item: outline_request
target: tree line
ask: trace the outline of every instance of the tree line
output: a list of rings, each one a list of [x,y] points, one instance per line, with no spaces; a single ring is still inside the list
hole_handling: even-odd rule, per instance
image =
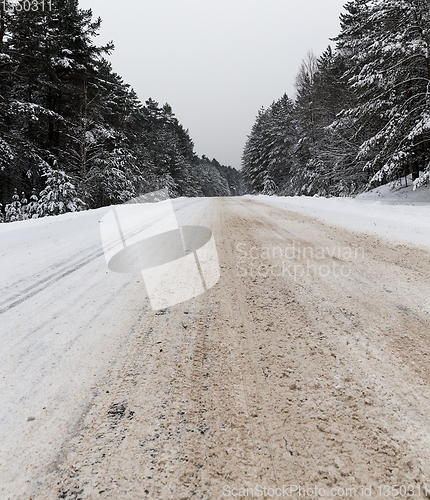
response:
[[[285,95],[268,107],[259,111],[244,149],[242,159],[242,170],[246,188],[251,193],[298,195],[349,196],[390,181],[399,181],[411,174],[415,189],[430,182],[430,13],[428,0],[351,0],[344,7],[344,12],[340,15],[341,27],[339,35],[333,39],[336,48],[328,47],[319,58],[310,51],[303,61],[296,77],[296,95],[294,100]]]
[[[100,31],[101,19],[93,19],[91,10],[80,9],[77,0],[54,0],[51,9],[17,10],[12,2],[3,2],[0,11],[0,220],[12,221],[125,202],[139,195],[167,187],[171,196],[225,196],[242,193],[240,174],[236,170],[195,154],[192,140],[168,104],[161,105],[150,98],[143,105],[133,90],[112,68],[106,58],[114,48],[113,43],[98,47],[93,41]]]

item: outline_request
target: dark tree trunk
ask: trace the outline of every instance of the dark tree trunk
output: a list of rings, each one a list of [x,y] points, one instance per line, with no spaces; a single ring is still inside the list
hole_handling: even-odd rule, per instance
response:
[[[413,158],[411,161],[411,167],[412,177],[412,181],[415,181],[419,176],[419,162],[417,158]]]

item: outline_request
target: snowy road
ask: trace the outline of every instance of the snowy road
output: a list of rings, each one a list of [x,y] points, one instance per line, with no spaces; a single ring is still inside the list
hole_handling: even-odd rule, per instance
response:
[[[141,276],[112,273],[107,269],[100,237],[99,222],[110,209],[100,209],[88,212],[0,226],[0,256],[2,269],[0,281],[0,390],[0,497],[5,498],[10,494],[28,493],[34,489],[34,481],[43,480],[47,465],[55,463],[64,440],[75,432],[81,419],[98,390],[98,384],[108,375],[110,367],[119,360],[135,326],[150,309]],[[204,218],[210,216],[210,203],[193,199],[184,204],[180,200],[175,203],[176,217],[184,224],[200,223]]]
[[[293,485],[318,486],[329,494],[332,488],[377,488],[384,485],[410,485],[416,498],[424,497],[430,483],[430,250],[330,225],[312,217],[253,200],[239,199],[177,200],[175,207],[179,223],[213,228],[221,266],[221,282],[204,295],[156,314],[151,311],[141,277],[108,272],[100,244],[99,221],[108,209],[0,227],[0,257],[2,261],[0,308],[1,317],[0,498],[108,498],[112,499],[173,498],[223,498],[230,488]]]

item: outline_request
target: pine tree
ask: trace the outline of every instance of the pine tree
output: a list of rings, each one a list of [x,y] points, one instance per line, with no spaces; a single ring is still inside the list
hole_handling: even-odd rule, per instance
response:
[[[272,196],[276,194],[278,190],[276,185],[274,181],[272,179],[268,178],[264,181],[263,189],[261,194],[265,195]]]
[[[99,204],[114,204],[123,203],[137,196],[136,181],[135,183],[138,168],[136,164],[136,158],[128,150],[116,149],[109,153],[103,161],[101,170],[96,174],[100,182],[99,188],[100,192],[98,193],[99,199]],[[93,197],[97,197],[97,189],[94,185],[93,190]]]
[[[46,179],[46,185],[40,194],[39,205],[39,216],[57,215],[68,212],[74,212],[84,209],[84,204],[78,197],[76,188],[72,182],[72,178],[63,171],[52,168],[48,168],[43,175]]]
[[[21,202],[20,200],[21,206],[21,212],[22,220],[27,220],[30,218],[28,214],[28,201],[24,192],[22,192],[21,197]]]
[[[430,115],[430,102],[428,98],[428,90],[430,82],[430,14],[427,1],[417,0],[377,0],[359,1],[347,3],[347,12],[342,19],[341,33],[337,39],[339,49],[349,53],[352,64],[346,75],[358,98],[357,106],[344,110],[341,118],[352,120],[357,134],[364,139],[360,147],[358,159],[366,162],[366,169],[372,174],[371,185],[381,183],[398,178],[411,170],[414,178],[419,177],[419,170],[428,170],[430,143],[428,127]]]
[[[270,116],[268,133],[270,137],[270,141],[268,145],[269,167],[268,176],[268,180],[272,180],[276,188],[277,193],[281,192],[284,188],[291,174],[295,169],[295,159],[293,153],[297,139],[297,133],[296,124],[294,118],[294,102],[285,94],[280,99],[272,104],[270,108]]]
[[[339,53],[334,53],[329,46],[318,60],[312,74],[303,74],[303,68],[299,74],[295,107],[295,115],[297,122],[298,141],[295,153],[299,165],[295,177],[290,180],[292,194],[304,194],[336,195],[343,193],[352,194],[366,183],[367,178],[362,172],[363,164],[351,161],[357,154],[359,145],[352,137],[353,132],[345,121],[342,127],[331,126],[342,109],[356,104],[355,96],[342,76],[348,68],[347,60]]]
[[[27,214],[29,219],[34,219],[38,218],[39,214],[39,204],[37,195],[35,190],[34,188],[31,197],[30,195],[30,200],[27,207]]]
[[[250,135],[245,146],[242,158],[242,168],[243,178],[248,192],[255,194],[261,193],[270,187],[270,191],[278,194],[284,190],[288,179],[295,167],[295,162],[293,152],[296,141],[296,132],[293,114],[294,108],[293,102],[285,95],[280,99],[273,103],[267,110],[261,109],[258,114]]]
[[[13,222],[22,220],[22,216],[21,205],[18,194],[17,193],[17,189],[15,189],[12,199],[11,203],[6,205],[5,210],[5,214],[6,222]]]
[[[270,139],[267,132],[269,128],[270,112],[262,107],[258,112],[256,119],[244,148],[242,159],[242,172],[245,185],[247,192],[254,194],[261,193],[264,188],[264,184],[269,175],[269,163],[267,153],[267,139]]]

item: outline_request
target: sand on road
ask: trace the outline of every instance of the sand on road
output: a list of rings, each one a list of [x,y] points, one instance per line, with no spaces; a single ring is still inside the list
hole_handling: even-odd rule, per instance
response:
[[[73,439],[65,444],[47,479],[47,485],[32,498],[57,499],[213,499],[264,495],[259,498],[278,498],[283,486],[296,499],[298,486],[317,496],[363,496],[370,491],[373,498],[394,496],[407,490],[406,498],[425,498],[430,486],[430,256],[429,250],[331,226],[313,218],[250,200],[222,199],[214,200],[213,228],[221,267],[221,280],[204,295],[160,312],[143,315],[121,357],[107,379],[99,385],[93,404],[80,423]]]

